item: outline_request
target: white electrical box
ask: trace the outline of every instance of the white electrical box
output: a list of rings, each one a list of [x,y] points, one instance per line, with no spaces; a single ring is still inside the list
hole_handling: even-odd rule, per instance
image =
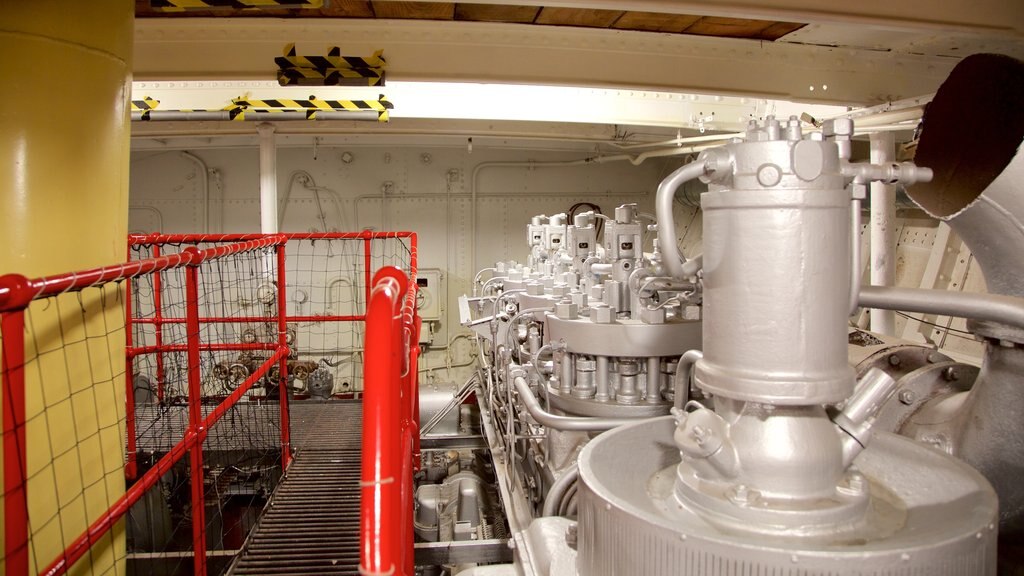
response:
[[[419,269],[416,280],[418,286],[417,297],[417,306],[419,315],[424,322],[441,320],[444,307],[444,291],[443,286],[444,276],[440,269]]]

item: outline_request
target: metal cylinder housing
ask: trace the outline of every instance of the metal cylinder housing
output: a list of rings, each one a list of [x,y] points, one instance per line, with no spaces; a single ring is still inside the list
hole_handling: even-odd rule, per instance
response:
[[[711,393],[735,399],[785,405],[804,405],[839,402],[852,392],[853,373],[847,362],[846,318],[851,278],[850,195],[844,190],[835,143],[801,140],[744,143],[727,146],[732,176],[703,195],[704,245],[704,310],[703,359],[696,364],[695,378],[699,386]]]

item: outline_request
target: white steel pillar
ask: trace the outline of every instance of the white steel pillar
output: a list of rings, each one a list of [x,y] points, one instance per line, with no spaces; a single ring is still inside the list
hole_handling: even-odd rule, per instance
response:
[[[260,137],[260,200],[261,234],[273,234],[278,232],[278,206],[275,131],[275,127],[268,123],[262,123],[256,127]]]
[[[895,282],[896,243],[896,187],[875,181],[870,186],[870,284],[878,286],[892,286]],[[870,162],[878,166],[895,160],[894,140],[892,132],[881,132],[870,135]],[[889,335],[895,335],[895,312],[890,310],[872,309],[870,313],[870,328],[873,332]]]

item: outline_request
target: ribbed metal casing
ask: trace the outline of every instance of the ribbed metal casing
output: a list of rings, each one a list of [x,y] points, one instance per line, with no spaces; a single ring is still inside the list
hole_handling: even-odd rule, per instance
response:
[[[678,456],[672,443],[655,440],[670,437],[674,421],[670,416],[622,427],[601,435],[587,446],[580,458],[581,479],[578,533],[578,563],[580,576],[614,576],[623,574],[725,576],[980,576],[996,574],[996,498],[985,479],[967,465],[904,438],[886,434],[878,437],[856,462],[871,483],[873,503],[882,524],[877,538],[843,542],[809,542],[798,539],[769,539],[723,533],[684,508],[672,497],[671,476]]]

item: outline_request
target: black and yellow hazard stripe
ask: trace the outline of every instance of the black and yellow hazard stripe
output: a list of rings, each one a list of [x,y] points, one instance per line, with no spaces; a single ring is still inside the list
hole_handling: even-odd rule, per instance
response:
[[[146,111],[155,109],[159,106],[160,102],[147,96],[140,100],[131,100],[131,106],[133,111]]]
[[[251,109],[302,110],[351,111],[362,111],[373,110],[378,112],[393,109],[393,105],[384,95],[380,95],[378,100],[323,100],[312,96],[304,100],[280,99],[265,99],[237,98],[232,100],[232,105]]]
[[[389,122],[389,111],[395,107],[382,93],[377,100],[324,100],[312,96],[304,100],[282,99],[265,99],[237,98],[232,100],[232,105],[259,113],[293,111],[307,111],[307,119],[316,119],[316,111],[335,112],[377,111],[378,115],[378,121]]]
[[[290,68],[277,71],[278,83],[282,86],[385,86],[385,72],[375,69],[328,69],[324,70],[308,68]]]
[[[275,62],[278,66],[278,83],[283,86],[305,85],[312,86],[385,86],[385,71],[387,63],[383,56],[383,50],[378,50],[371,57],[342,56],[339,46],[332,47],[327,56],[298,56],[294,43],[286,45],[283,56],[275,58]]]
[[[156,11],[171,12],[201,9],[236,9],[253,10],[273,8],[316,9],[322,8],[325,0],[149,0],[150,7]]]
[[[341,56],[339,46],[332,47],[327,56],[297,56],[294,43],[286,46],[283,56],[275,58],[275,62],[280,69],[301,68],[307,68],[324,70],[331,69],[349,69],[356,70],[363,69],[380,71],[386,67],[386,61],[383,57],[383,50],[378,50],[371,57]]]

